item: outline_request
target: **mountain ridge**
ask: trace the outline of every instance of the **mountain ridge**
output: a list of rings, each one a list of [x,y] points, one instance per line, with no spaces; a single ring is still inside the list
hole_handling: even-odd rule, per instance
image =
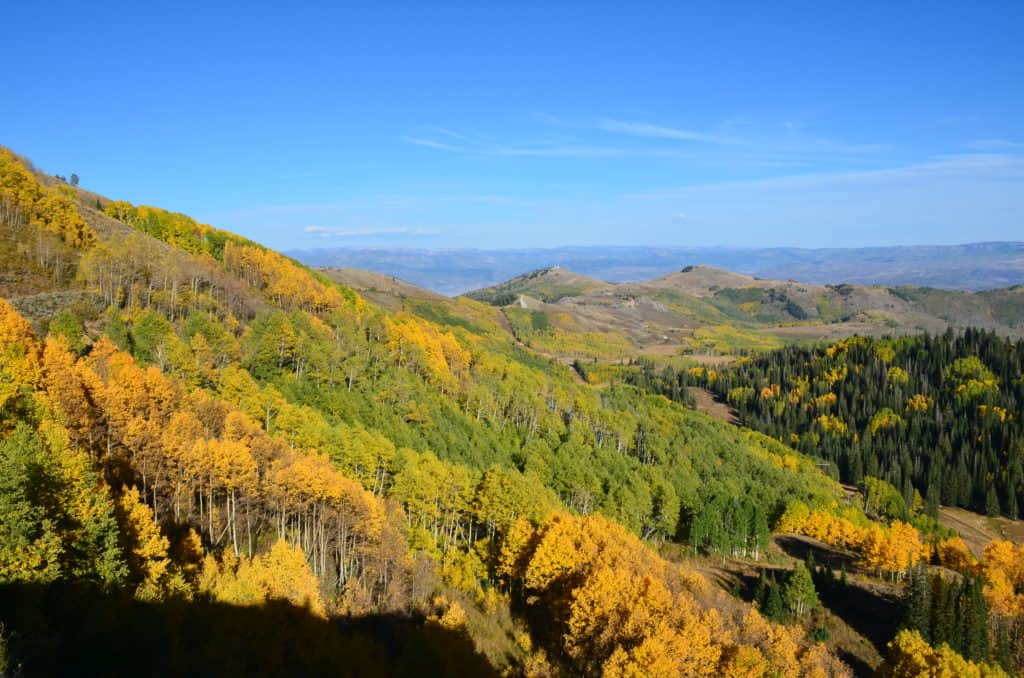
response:
[[[356,249],[345,248],[293,251],[288,254],[314,267],[356,267],[393,275],[438,292],[453,295],[498,284],[526,271],[558,265],[598,279],[616,282],[646,280],[699,262],[754,276],[823,284],[921,285],[941,288],[978,290],[1024,284],[1024,241],[998,241],[952,245],[893,246],[850,248],[802,248],[656,247],[634,246],[531,248],[490,250],[466,248],[429,249],[379,248]]]

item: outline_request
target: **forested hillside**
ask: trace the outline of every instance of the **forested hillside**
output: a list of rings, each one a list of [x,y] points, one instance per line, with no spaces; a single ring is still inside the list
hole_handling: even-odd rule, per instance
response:
[[[275,252],[177,213],[106,199],[46,177],[7,150],[0,150],[0,213],[4,251],[0,306],[0,671],[13,674],[272,673],[379,675],[849,675],[849,670],[820,635],[805,574],[788,574],[785,614],[745,602],[702,575],[692,555],[791,564],[770,545],[770,529],[844,540],[844,547],[861,554],[865,575],[896,583],[931,556],[940,532],[911,507],[905,515],[867,514],[808,457],[762,434],[716,422],[643,388],[620,383],[599,389],[580,382],[568,367],[517,344],[495,308],[468,299],[387,309]],[[1007,625],[1021,618],[1014,595],[1023,573],[1002,567],[985,580],[1002,591]]]
[[[713,389],[735,407],[744,424],[835,464],[842,481],[857,484],[866,476],[881,477],[899,488],[909,506],[918,491],[928,512],[934,516],[940,503],[1013,518],[1019,517],[1024,501],[1024,431],[1021,420],[1024,404],[1024,342],[1008,340],[991,332],[970,329],[933,336],[926,335],[889,340],[849,339],[822,349],[789,348],[757,357],[722,371],[695,369],[673,378]]]

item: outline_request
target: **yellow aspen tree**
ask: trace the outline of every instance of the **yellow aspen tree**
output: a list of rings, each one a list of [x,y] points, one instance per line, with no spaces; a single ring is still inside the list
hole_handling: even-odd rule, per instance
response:
[[[121,524],[121,532],[130,570],[137,585],[136,595],[143,599],[156,599],[163,595],[164,578],[167,574],[169,565],[168,552],[169,542],[153,519],[153,512],[141,499],[138,489],[133,486],[123,491],[118,501],[118,512]]]

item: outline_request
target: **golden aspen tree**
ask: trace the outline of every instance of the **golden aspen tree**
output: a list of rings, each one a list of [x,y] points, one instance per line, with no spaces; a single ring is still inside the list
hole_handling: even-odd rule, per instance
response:
[[[0,298],[0,426],[3,426],[3,419],[14,407],[18,398],[27,394],[38,381],[41,371],[39,346],[33,335],[29,324],[8,301]]]
[[[967,575],[973,574],[977,565],[977,561],[962,538],[958,536],[954,536],[939,541],[936,545],[936,551],[939,562],[942,566]]]
[[[141,499],[137,487],[131,487],[123,491],[118,501],[118,510],[125,550],[128,556],[128,564],[134,580],[137,586],[136,595],[143,599],[156,599],[163,595],[164,580],[169,566],[168,552],[169,542],[153,519],[152,511]]]

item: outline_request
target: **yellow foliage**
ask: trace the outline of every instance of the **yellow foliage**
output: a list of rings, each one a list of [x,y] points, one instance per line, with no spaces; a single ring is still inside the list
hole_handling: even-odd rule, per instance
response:
[[[826,409],[834,405],[837,401],[837,395],[833,392],[829,392],[815,398],[815,404],[818,409]]]
[[[730,652],[726,659],[724,669],[721,675],[725,678],[761,678],[766,675],[769,668],[768,663],[762,652],[758,648],[747,645],[739,645]]]
[[[237,244],[229,240],[224,246],[223,262],[226,269],[241,278],[251,286],[259,289],[277,303],[288,308],[300,308],[317,314],[350,306],[357,315],[366,303],[352,292],[348,303],[337,288],[317,279],[311,272],[304,270],[287,258],[276,252],[253,245]]]
[[[86,224],[79,213],[71,195],[62,190],[42,186],[28,169],[24,167],[15,155],[7,149],[0,147],[0,214],[5,222],[13,226],[31,225],[57,235],[67,244],[73,247],[85,247],[96,241],[95,232]]]
[[[718,378],[718,374],[716,370],[702,366],[695,366],[687,370],[690,377],[697,379],[704,379],[709,384],[713,384]]]
[[[1005,540],[998,540],[990,543],[984,550],[981,567],[986,579],[985,594],[991,610],[994,614],[1009,618],[1024,618],[1024,544],[1015,547],[1013,543]]]
[[[598,516],[580,518],[559,514],[537,529],[537,538],[530,540],[526,526],[520,526],[516,543],[528,545],[510,549],[504,560],[526,561],[528,600],[543,600],[554,610],[565,610],[555,621],[563,627],[562,640],[565,653],[584,674],[612,676],[686,676],[849,675],[848,670],[825,651],[804,650],[801,639],[782,626],[765,620],[753,609],[743,618],[724,621],[715,608],[707,581],[699,574],[661,559],[620,526]]]
[[[889,408],[883,408],[874,414],[870,420],[868,425],[870,432],[874,435],[880,430],[902,426],[904,423],[904,419]]]
[[[776,526],[778,532],[802,534],[836,547],[858,551],[865,568],[897,575],[910,569],[921,560],[930,557],[930,547],[921,540],[918,530],[911,525],[896,519],[889,528],[872,522],[869,527],[860,525],[846,518],[827,511],[812,510],[803,503],[795,500],[788,504]]]
[[[875,354],[877,358],[883,362],[888,363],[895,359],[895,350],[891,347],[881,343],[875,346]]]
[[[896,519],[887,531],[876,525],[869,529],[861,545],[862,564],[865,568],[897,574],[907,571],[929,555],[929,547],[921,541],[917,528]]]
[[[973,574],[978,563],[962,538],[957,535],[940,541],[936,545],[936,551],[939,562],[942,566],[967,575]]]
[[[993,405],[985,405],[983,404],[978,406],[978,412],[981,417],[991,416],[992,418],[997,419],[1001,422],[1005,422],[1010,415],[1005,408]]]
[[[907,407],[908,411],[922,412],[927,411],[931,407],[933,400],[929,397],[922,394],[916,394],[908,400]]]
[[[131,487],[123,492],[118,502],[119,515],[121,519],[122,534],[127,546],[129,568],[138,582],[137,596],[144,599],[160,598],[164,593],[165,580],[170,562],[168,556],[169,541],[161,532],[154,520],[152,511],[141,499],[137,487]]]
[[[517,518],[506,531],[502,542],[496,572],[498,576],[510,579],[524,579],[530,546],[535,534],[534,526],[524,518]]]
[[[8,301],[0,298],[0,411],[4,411],[20,394],[29,390],[38,382],[41,372],[39,346],[33,335],[29,324]]]
[[[464,628],[466,623],[466,615],[465,611],[459,603],[455,600],[448,608],[443,615],[439,618],[438,623],[443,627],[450,630],[456,630]]]
[[[830,433],[839,436],[844,435],[848,432],[848,427],[845,421],[833,415],[821,414],[815,421],[823,432]]]
[[[974,663],[965,659],[944,644],[937,649],[930,646],[917,631],[902,630],[890,643],[886,661],[879,669],[877,674],[882,678],[1008,678],[1007,674],[998,666]]]
[[[387,344],[389,349],[396,357],[400,366],[407,365],[416,369],[426,377],[443,387],[453,386],[467,377],[471,361],[471,355],[450,332],[441,332],[435,324],[426,322],[412,316],[399,316],[396,321],[386,317],[385,323],[387,330]]]
[[[845,379],[848,374],[848,366],[844,364],[834,368],[830,369],[825,372],[823,376],[824,379],[830,386],[841,380]]]
[[[894,365],[887,370],[887,380],[889,383],[900,384],[905,384],[909,382],[909,374],[903,369]]]
[[[258,605],[268,600],[282,599],[307,608],[314,614],[323,617],[325,612],[318,579],[309,566],[302,548],[279,539],[267,554],[251,558],[234,556],[233,550],[226,550],[219,563],[211,555],[206,558],[200,580],[200,589],[220,602],[240,605]]]

